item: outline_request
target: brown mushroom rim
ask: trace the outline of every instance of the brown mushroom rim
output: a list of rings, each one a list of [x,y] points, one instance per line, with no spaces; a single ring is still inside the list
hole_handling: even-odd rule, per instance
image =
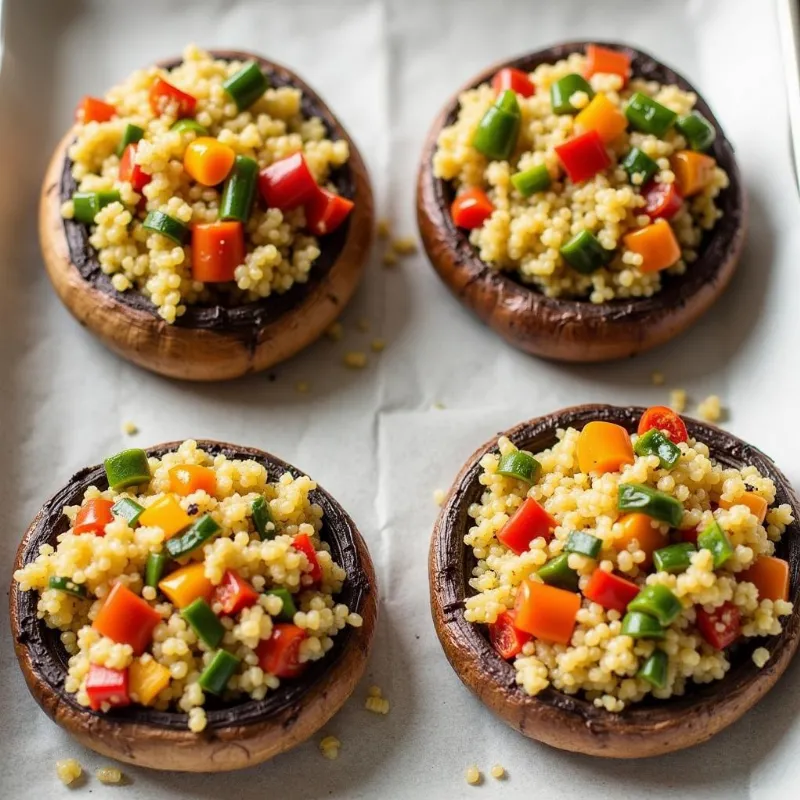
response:
[[[34,590],[23,592],[14,583],[11,594],[11,603],[16,597],[19,625],[18,644],[27,649],[34,673],[58,695],[63,703],[82,713],[115,721],[122,725],[134,723],[176,730],[187,729],[188,715],[174,711],[160,711],[133,705],[103,714],[80,705],[64,688],[69,656],[59,641],[59,631],[48,628],[37,616],[38,593]],[[334,645],[324,658],[312,663],[299,678],[285,681],[262,700],[224,703],[207,694],[206,706],[209,728],[218,730],[227,727],[263,722],[265,718],[287,711],[297,704],[305,693],[341,658],[355,631],[347,626],[333,638]],[[347,604],[351,611],[361,613],[372,589],[355,543],[358,533],[352,520],[326,491],[319,487],[310,493],[311,501],[321,506],[324,512],[321,538],[330,545],[332,558],[345,570],[347,575],[341,592],[336,595],[338,601]],[[85,489],[91,485],[106,489],[107,481],[103,465],[83,468],[45,505],[36,521],[30,536],[22,546],[17,560],[24,566],[32,562],[43,544],[57,545],[56,537],[69,529],[69,522],[63,513],[64,505],[81,504]],[[252,459],[265,466],[271,476],[289,472],[295,479],[305,473],[263,451],[198,440],[198,446],[212,455],[222,454],[231,459]],[[159,457],[176,449],[179,443],[174,442],[147,449],[148,455]]]
[[[321,238],[320,255],[313,263],[306,283],[296,283],[287,292],[237,306],[187,304],[187,311],[173,323],[177,327],[225,332],[238,331],[244,334],[250,333],[273,321],[293,307],[301,305],[333,267],[344,247],[351,225],[351,217],[335,231]],[[152,302],[138,290],[117,291],[111,283],[110,276],[103,273],[95,249],[89,244],[89,226],[75,220],[63,219],[64,229],[71,262],[86,281],[131,309],[156,316],[156,309]],[[297,76],[286,68],[245,52],[231,51],[209,51],[214,58],[226,60],[256,60],[267,77],[271,87],[293,87],[302,90],[301,111],[305,118],[316,116],[322,119],[328,139],[337,140],[347,137],[334,115],[317,94]],[[339,194],[357,202],[354,176],[348,162],[331,172],[330,179]],[[72,175],[72,161],[67,157],[64,162],[59,187],[59,203],[70,200],[78,185]],[[158,65],[170,70],[181,63],[180,59],[171,59]],[[351,158],[357,157],[351,142]]]
[[[470,282],[487,280],[496,282],[511,295],[524,295],[526,291],[536,294],[540,305],[562,315],[569,308],[589,323],[593,320],[642,322],[657,309],[682,307],[705,284],[713,281],[717,270],[739,249],[744,232],[745,196],[732,146],[704,99],[688,81],[673,70],[642,51],[620,43],[579,41],[558,45],[496,65],[484,71],[460,91],[473,88],[489,80],[500,67],[507,66],[530,72],[543,64],[552,64],[576,52],[583,52],[588,44],[593,43],[624,52],[630,56],[633,77],[675,86],[697,95],[695,109],[704,115],[717,131],[716,140],[708,152],[728,175],[730,184],[714,201],[723,214],[711,231],[705,232],[698,250],[698,257],[681,277],[662,274],[662,287],[653,297],[638,299],[622,299],[596,304],[581,299],[551,298],[508,274],[492,268],[479,259],[477,249],[469,242],[469,232],[455,226],[449,209],[456,194],[450,182],[432,176],[432,161],[436,148],[436,136],[430,135],[430,151],[427,155],[433,201],[427,209],[437,227],[445,231],[462,269],[470,273]],[[436,132],[455,122],[459,109],[457,96],[445,107],[434,128]]]
[[[708,445],[711,457],[724,466],[739,468],[751,464],[776,483],[776,504],[789,503],[796,519],[788,526],[776,548],[776,554],[790,561],[792,614],[783,619],[783,631],[778,636],[762,637],[748,645],[740,645],[730,657],[731,669],[722,680],[702,685],[689,684],[687,694],[662,701],[654,699],[632,704],[619,713],[605,712],[579,696],[568,695],[549,687],[533,697],[516,684],[516,667],[500,658],[485,635],[486,626],[468,622],[464,617],[465,596],[475,594],[468,582],[476,562],[463,539],[473,521],[468,514],[469,505],[479,502],[484,488],[479,482],[481,458],[488,452],[498,452],[495,439],[475,453],[451,490],[438,523],[439,539],[434,543],[432,591],[441,605],[445,624],[459,650],[479,662],[486,680],[502,687],[514,703],[542,703],[556,710],[580,716],[589,728],[598,731],[612,724],[618,732],[627,727],[631,733],[679,719],[684,715],[719,699],[720,691],[730,698],[740,695],[758,676],[765,677],[777,666],[776,654],[785,648],[796,649],[800,632],[800,610],[798,594],[800,587],[800,502],[785,477],[769,457],[756,448],[713,426],[685,418],[689,435]],[[626,408],[604,405],[587,405],[566,409],[522,424],[505,433],[516,446],[535,453],[556,443],[556,430],[572,427],[581,430],[589,421],[600,420],[616,423],[635,433],[643,408]],[[769,663],[759,670],[750,657],[756,646],[767,647],[771,656]]]

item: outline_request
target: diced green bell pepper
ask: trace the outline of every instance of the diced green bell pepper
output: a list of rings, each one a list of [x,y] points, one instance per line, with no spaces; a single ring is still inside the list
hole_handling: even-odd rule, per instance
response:
[[[661,467],[667,469],[672,469],[679,461],[681,454],[680,448],[666,437],[657,428],[653,428],[638,437],[634,445],[634,450],[639,456],[654,455],[658,457]]]
[[[511,176],[511,181],[514,186],[524,197],[528,197],[537,192],[544,191],[550,187],[552,181],[550,174],[546,166],[542,164],[530,168],[516,173]]]
[[[241,660],[226,650],[218,650],[211,661],[202,672],[198,679],[198,683],[204,691],[217,695],[221,695],[225,689],[230,679],[236,671]]]
[[[694,110],[692,113],[678,118],[675,124],[676,127],[687,140],[690,149],[697,151],[705,151],[712,145],[716,137],[716,131],[714,127],[703,115]]]
[[[88,595],[86,587],[82,584],[75,583],[72,579],[64,577],[50,576],[48,583],[48,588],[60,591],[81,598],[86,598]]]
[[[267,595],[273,595],[280,598],[283,604],[282,609],[277,618],[281,621],[292,622],[297,610],[292,594],[286,588],[275,588],[263,592]]]
[[[691,556],[696,550],[693,544],[689,542],[683,542],[670,545],[653,552],[653,562],[657,572],[666,572],[671,574],[675,574],[683,572],[691,565]]]
[[[715,520],[702,532],[698,536],[697,541],[698,549],[705,549],[711,551],[713,558],[713,564],[714,570],[722,567],[733,554],[734,550],[730,540],[717,521]]]
[[[621,631],[623,635],[627,635],[633,638],[639,638],[662,639],[666,637],[666,631],[656,619],[644,613],[634,611],[626,613],[622,621]]]
[[[179,245],[183,245],[188,241],[190,234],[190,230],[187,225],[171,216],[160,211],[150,211],[145,218],[142,224],[143,229],[165,236]]]
[[[174,536],[166,541],[165,546],[168,553],[172,558],[179,558],[191,552],[201,546],[221,529],[217,523],[209,514],[205,514],[194,522],[186,532],[179,536]]]
[[[595,559],[599,554],[602,548],[602,540],[594,535],[585,532],[577,531],[571,531],[566,541],[565,550],[568,552],[574,552]]]
[[[251,507],[254,524],[261,540],[272,539],[277,533],[268,502],[264,497],[257,497],[253,502]]]
[[[99,211],[106,206],[114,202],[119,202],[121,199],[119,192],[115,190],[103,190],[105,191],[83,192],[76,192],[72,195],[73,209],[73,219],[84,224],[93,224],[96,216]]]
[[[537,575],[547,584],[572,591],[576,591],[578,587],[579,576],[577,572],[569,567],[568,563],[569,553],[563,553],[549,561],[537,570]]]
[[[224,626],[203,597],[199,597],[180,611],[181,615],[190,625],[200,639],[211,648],[216,648],[221,642],[225,632]]]
[[[633,147],[621,162],[621,165],[628,174],[632,183],[634,175],[639,174],[643,176],[639,185],[643,185],[650,181],[659,170],[658,164],[639,148]]]
[[[209,132],[205,127],[192,118],[183,118],[178,120],[171,126],[171,130],[180,132],[189,131],[194,131],[197,137],[208,136]]]
[[[633,128],[641,132],[652,134],[660,138],[664,136],[677,118],[677,114],[673,111],[644,94],[636,91],[631,97],[624,110],[625,115]]]
[[[150,469],[146,453],[140,449],[128,449],[105,459],[104,465],[109,487],[115,491],[137,485],[148,483],[151,477]]]
[[[582,76],[574,73],[565,76],[551,84],[550,93],[552,109],[555,114],[575,114],[580,110],[571,105],[570,98],[577,92],[583,92],[587,94],[590,100],[594,97],[594,92],[588,81]]]
[[[535,483],[541,470],[541,465],[531,454],[521,451],[514,451],[502,456],[498,462],[497,473],[506,477],[516,478],[529,484]]]
[[[683,514],[683,506],[676,498],[642,484],[623,484],[618,485],[618,509],[643,513],[655,519],[668,523],[673,527],[679,527]]]
[[[472,141],[473,147],[488,158],[496,160],[507,160],[513,152],[516,145],[521,124],[521,117],[519,105],[515,92],[506,89],[498,98],[481,120],[477,128]]]
[[[145,585],[152,587],[157,588],[159,583],[163,576],[168,559],[167,555],[163,553],[154,553],[152,552],[148,554],[145,567]]]
[[[559,252],[566,262],[579,273],[587,275],[606,265],[612,259],[614,252],[603,247],[593,233],[587,230],[582,230],[562,246]]]
[[[135,527],[141,515],[144,511],[144,507],[131,498],[124,497],[117,500],[111,509],[112,514],[125,520],[131,528]]]
[[[139,142],[143,137],[145,133],[144,129],[134,124],[128,123],[123,131],[122,136],[117,148],[117,156],[121,158],[127,146],[131,144]]]
[[[257,62],[251,61],[246,64],[236,73],[224,81],[223,88],[236,104],[239,111],[243,111],[247,109],[261,97],[269,87],[269,81]]]
[[[628,612],[640,612],[655,618],[662,626],[667,627],[679,616],[683,609],[681,602],[671,590],[662,584],[651,584],[644,587],[634,599],[627,606]]]
[[[662,688],[666,685],[668,666],[668,658],[667,653],[661,650],[655,650],[642,666],[637,673],[637,677],[645,679],[652,685],[657,688]]]

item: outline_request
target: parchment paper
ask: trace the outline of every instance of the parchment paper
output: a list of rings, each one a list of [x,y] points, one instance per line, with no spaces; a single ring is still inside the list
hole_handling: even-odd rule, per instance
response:
[[[28,694],[13,656],[7,622],[0,622],[0,798],[86,797],[160,800],[164,798],[518,798],[796,798],[800,772],[800,660],[755,711],[711,742],[686,752],[638,763],[607,761],[560,752],[525,739],[505,726],[464,689],[444,658],[429,618],[426,565],[429,536],[437,511],[431,493],[448,486],[463,460],[491,434],[528,417],[580,402],[666,403],[668,387],[685,387],[695,403],[713,391],[731,411],[726,426],[771,454],[797,485],[800,481],[797,427],[800,275],[797,191],[791,171],[778,38],[772,3],[762,0],[611,1],[451,0],[301,0],[234,2],[117,2],[6,0],[0,94],[0,367],[0,557],[6,581],[19,537],[43,501],[77,469],[129,444],[147,445],[181,437],[213,437],[268,449],[308,471],[350,510],[369,542],[381,580],[382,615],[369,673],[356,695],[326,729],[344,743],[338,761],[324,761],[315,740],[265,765],[233,775],[191,776],[124,767],[131,786],[102,787],[92,773],[107,760],[83,749],[46,718]],[[161,379],[114,357],[70,318],[49,286],[39,256],[35,226],[38,191],[46,160],[82,94],[101,93],[136,67],[181,50],[185,43],[251,49],[295,67],[322,93],[359,143],[372,172],[380,214],[392,217],[397,233],[414,232],[413,193],[418,154],[429,123],[450,92],[486,63],[567,38],[618,38],[649,50],[700,86],[737,149],[750,199],[751,229],[740,271],[726,296],[691,332],[646,357],[606,366],[570,367],[535,360],[511,349],[460,307],[436,278],[422,254],[386,271],[376,250],[368,277],[345,317],[345,342],[322,341],[273,373],[222,385],[194,385]],[[55,778],[54,761],[77,756],[91,777],[83,787],[68,791]],[[345,349],[367,349],[373,336],[386,337],[388,348],[359,373],[340,364]],[[393,705],[387,718],[363,710],[366,687],[377,682]],[[481,787],[467,787],[463,771],[475,762],[487,778]],[[499,761],[510,775],[502,784],[488,777],[490,767]],[[141,428],[138,436],[123,437],[120,424],[129,418]],[[667,387],[650,385],[652,370],[665,372]],[[372,321],[369,334],[355,329],[361,317]],[[294,389],[303,379],[313,387],[306,396]]]

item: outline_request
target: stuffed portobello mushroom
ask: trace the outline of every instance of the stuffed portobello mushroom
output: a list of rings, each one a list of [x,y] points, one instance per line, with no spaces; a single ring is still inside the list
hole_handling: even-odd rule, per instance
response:
[[[456,296],[510,342],[531,353],[565,361],[600,361],[632,355],[668,340],[696,320],[726,288],[739,257],[745,233],[745,199],[732,148],[706,103],[685,79],[647,55],[628,46],[579,42],[553,47],[493,67],[478,75],[446,105],[430,131],[419,170],[417,202],[419,229],[432,264]]]
[[[84,469],[44,506],[24,537],[18,553],[11,591],[11,621],[16,651],[29,688],[45,711],[86,745],[116,759],[161,769],[217,771],[246,767],[292,747],[314,733],[342,706],[361,676],[372,640],[377,600],[373,568],[361,535],[341,507],[306,475],[264,452],[220,443],[187,441],[113,455],[101,466]]]
[[[350,137],[316,93],[291,71],[257,56],[235,51],[206,52],[190,45],[181,58],[136,71],[102,98],[86,97],[78,104],[75,123],[56,149],[45,179],[40,210],[40,231],[45,264],[54,287],[73,315],[118,353],[147,368],[169,376],[197,380],[225,379],[270,367],[311,343],[337,318],[359,281],[371,240],[373,209],[371,190],[365,166]]]
[[[800,630],[797,571],[800,564],[799,500],[772,461],[757,449],[714,427],[681,418],[671,410],[582,405],[525,423],[481,447],[468,461],[453,486],[435,528],[429,563],[434,622],[446,654],[463,681],[503,718],[527,736],[555,746],[594,755],[628,758],[662,754],[704,741],[737,719],[772,687],[796,652]]]

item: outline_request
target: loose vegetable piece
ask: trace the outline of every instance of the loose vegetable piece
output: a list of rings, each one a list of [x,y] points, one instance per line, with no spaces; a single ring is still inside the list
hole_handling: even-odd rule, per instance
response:
[[[492,82],[492,87],[497,94],[501,94],[507,90],[511,90],[522,97],[526,98],[535,95],[535,86],[529,77],[528,73],[515,68],[507,67],[499,70],[494,76]]]
[[[190,118],[184,118],[178,120],[171,126],[171,130],[181,132],[192,131],[198,136],[208,136],[209,132],[206,128],[195,120]]]
[[[76,192],[72,195],[73,207],[74,211],[73,218],[78,221],[85,224],[93,224],[96,214],[103,208],[111,203],[120,201],[120,195],[118,191],[115,190],[111,191],[81,192]]]
[[[683,200],[675,183],[666,184],[654,182],[642,188],[642,195],[645,199],[646,203],[644,211],[651,219],[670,219],[682,208]]]
[[[136,656],[142,654],[151,641],[153,629],[161,620],[161,615],[145,601],[121,583],[115,583],[92,624],[95,630],[117,643],[131,645]]]
[[[578,587],[579,576],[577,572],[569,567],[568,561],[569,557],[569,553],[563,553],[549,561],[537,570],[537,574],[545,584],[555,586],[572,591],[577,591]]]
[[[112,509],[114,503],[103,498],[92,498],[85,502],[76,515],[73,525],[73,533],[78,534],[89,533],[99,536],[103,536],[105,532],[105,526],[113,521]]]
[[[91,710],[99,711],[105,703],[112,707],[122,707],[130,704],[128,669],[119,670],[109,668],[95,664],[90,664],[85,686],[86,692],[89,698]]]
[[[189,227],[182,222],[167,214],[157,210],[148,212],[141,226],[146,230],[163,235],[179,245],[185,244],[188,240],[190,233]]]
[[[523,171],[517,172],[511,176],[511,181],[514,186],[524,197],[528,197],[537,192],[544,191],[550,187],[551,183],[551,177],[547,168],[543,163]]]
[[[594,559],[599,555],[603,543],[601,539],[591,534],[581,531],[572,531],[568,537],[565,546],[565,551],[584,555]]]
[[[607,143],[612,141],[622,134],[627,128],[628,122],[625,116],[608,98],[604,93],[599,92],[586,107],[581,110],[575,118],[575,124],[577,128],[583,131],[595,130],[603,141]]]
[[[688,442],[688,432],[685,424],[679,415],[669,408],[664,406],[654,406],[649,408],[643,413],[638,426],[637,433],[641,436],[651,429],[656,429],[667,432],[673,443]]]
[[[221,530],[220,526],[209,514],[205,514],[194,522],[187,532],[175,537],[167,539],[165,546],[168,553],[172,558],[179,558],[190,553],[202,545]]]
[[[679,190],[684,197],[689,197],[699,193],[713,181],[716,164],[715,160],[710,156],[692,151],[684,150],[673,154],[670,159],[670,165],[675,177]]]
[[[655,650],[642,666],[637,673],[637,677],[645,679],[652,685],[657,688],[662,688],[666,685],[668,664],[668,658],[667,653],[661,650]]]
[[[105,459],[104,465],[109,487],[114,490],[118,490],[142,484],[149,482],[151,476],[150,469],[146,453],[140,449],[128,449]]]
[[[789,566],[788,562],[780,558],[769,556],[760,556],[748,569],[738,574],[737,578],[739,582],[743,581],[752,583],[757,587],[759,600],[768,599],[774,601],[779,600],[788,601],[789,597],[790,579]]]
[[[100,99],[89,96],[84,96],[76,109],[76,120],[85,124],[92,122],[106,122],[112,119],[117,114],[116,109],[113,105],[107,103]]]
[[[534,498],[526,498],[497,534],[498,540],[518,555],[528,550],[531,541],[538,537],[543,537],[547,542],[552,538],[553,532],[558,523]]]
[[[636,584],[621,577],[598,568],[592,574],[583,592],[584,596],[593,602],[597,603],[607,609],[612,609],[624,614],[628,604],[639,594],[639,588]]]
[[[672,469],[679,461],[681,454],[680,448],[662,434],[660,430],[653,428],[638,437],[634,445],[635,454],[642,456],[653,455],[657,456],[661,467],[665,469]]]
[[[554,148],[570,180],[576,184],[586,181],[610,166],[611,160],[600,136],[595,130],[591,130],[573,137],[562,144]]]
[[[622,620],[622,624],[621,631],[623,635],[627,635],[633,638],[652,639],[665,639],[666,632],[658,620],[644,613],[633,611],[627,613]]]
[[[485,192],[478,188],[471,188],[459,194],[452,203],[451,214],[454,224],[458,227],[470,230],[481,227],[494,211],[494,207]]]
[[[291,622],[297,612],[297,609],[291,594],[287,589],[281,587],[265,591],[265,595],[273,595],[280,598],[283,604],[281,612],[277,615],[277,619],[287,622]]]
[[[328,235],[341,226],[354,207],[353,201],[322,188],[318,188],[317,192],[306,204],[306,225],[310,232],[318,236]]]
[[[739,637],[741,632],[740,615],[738,607],[729,600],[710,612],[700,605],[696,609],[696,624],[698,629],[707,642],[717,649],[722,650],[734,643]]]
[[[312,199],[318,190],[317,184],[307,165],[303,153],[299,152],[275,162],[261,170],[259,174],[259,190],[268,207],[284,210],[290,210],[304,204]]]
[[[499,460],[497,468],[497,473],[504,476],[518,479],[530,484],[534,484],[541,470],[541,464],[529,453],[517,450],[503,455]]]
[[[732,501],[720,498],[719,502],[719,506],[724,509],[730,509],[736,505],[744,505],[748,507],[753,514],[757,517],[760,524],[763,524],[766,518],[766,514],[768,509],[768,502],[762,497],[752,492],[745,492]]]
[[[513,152],[516,145],[521,124],[521,114],[516,95],[513,91],[506,90],[497,99],[482,118],[475,132],[472,143],[477,150],[488,158],[496,160],[508,160]]]
[[[117,148],[117,154],[120,158],[129,144],[135,143],[141,140],[145,133],[144,129],[137,125],[128,123],[123,131],[121,139]]]
[[[67,593],[80,598],[86,598],[88,595],[86,587],[82,584],[75,583],[72,579],[64,577],[51,576],[48,581],[48,588]]]
[[[568,644],[571,639],[581,601],[578,594],[531,580],[526,578],[518,589],[515,606],[515,626],[537,638],[556,643]]]
[[[176,570],[159,582],[158,587],[163,594],[178,608],[183,608],[189,605],[196,599],[201,597],[207,600],[211,597],[214,588],[210,581],[205,577],[204,563],[193,563]]]
[[[184,530],[192,524],[192,519],[173,497],[169,495],[164,495],[144,510],[139,519],[140,525],[147,527],[158,527],[162,529],[166,538],[168,539]]]
[[[642,565],[645,569],[651,564],[654,551],[665,546],[668,542],[667,536],[660,531],[658,527],[654,527],[651,517],[642,513],[630,513],[620,518],[619,523],[621,535],[614,540],[615,547],[620,551],[629,549],[634,540],[638,543],[638,548],[645,552],[646,558]]]
[[[158,116],[163,115],[168,115],[177,119],[180,118],[193,116],[197,102],[195,97],[179,89],[161,78],[157,78],[150,88],[149,95],[149,103],[154,114]]]
[[[671,590],[662,584],[652,584],[644,587],[634,599],[628,605],[628,612],[641,612],[657,619],[660,624],[667,628],[679,616],[683,609],[681,602]]]
[[[222,582],[214,588],[214,602],[218,602],[222,607],[223,613],[231,616],[237,614],[245,608],[254,605],[258,600],[259,595],[249,582],[240,576],[236,571],[228,569],[224,573]]]
[[[504,660],[510,660],[520,653],[525,644],[531,639],[531,635],[518,629],[514,624],[514,614],[505,610],[498,616],[496,622],[489,624],[489,638],[493,647]]]
[[[642,484],[623,483],[618,486],[618,509],[628,511],[638,511],[660,521],[669,523],[672,527],[679,527],[683,513],[683,506],[676,498]]]
[[[223,84],[223,89],[234,101],[239,111],[243,111],[247,109],[260,98],[261,98],[269,86],[269,82],[256,61],[250,61],[237,72],[225,80]]]
[[[711,551],[713,558],[713,568],[717,569],[724,565],[733,554],[734,550],[728,537],[722,529],[718,522],[715,520],[706,527],[698,536],[697,543],[698,549],[705,549]]]
[[[631,58],[627,53],[607,48],[594,44],[588,44],[585,52],[587,63],[584,75],[588,78],[600,73],[619,75],[623,80],[623,87],[629,78],[631,69]]]
[[[135,701],[146,706],[151,704],[162,690],[170,684],[170,670],[153,658],[135,659],[129,667],[129,691]]]
[[[225,184],[220,204],[219,219],[224,220],[232,220],[246,223],[250,215],[255,195],[258,172],[258,163],[248,156],[236,155],[232,168]]]
[[[168,558],[165,554],[152,552],[148,554],[145,567],[145,585],[156,588],[161,580],[168,560]]]
[[[193,464],[185,464],[173,467],[169,470],[170,490],[180,496],[187,496],[201,490],[212,496],[216,490],[216,475],[213,469]]]
[[[257,497],[252,503],[252,515],[255,526],[261,540],[273,538],[277,532],[274,523],[269,505],[264,497]],[[267,527],[271,522],[272,528]]]
[[[308,534],[302,533],[295,536],[292,542],[292,547],[306,556],[311,568],[309,574],[315,584],[320,582],[323,575],[321,566],[317,557],[316,551],[312,542]]]
[[[684,572],[691,564],[691,556],[696,550],[695,546],[690,542],[680,542],[654,551],[653,556],[653,561],[656,571],[672,574],[676,574]]]
[[[141,193],[143,189],[152,179],[151,175],[144,172],[139,164],[135,162],[138,143],[134,143],[127,146],[120,161],[119,168],[119,181],[129,182],[134,191]]]
[[[307,634],[303,629],[295,625],[286,623],[279,623],[274,626],[270,638],[261,641],[255,652],[259,659],[259,665],[266,672],[279,678],[290,678],[297,677],[305,668],[308,662],[300,663],[299,658],[299,649]]]
[[[629,251],[641,255],[642,263],[638,265],[640,271],[648,273],[661,271],[674,265],[679,259],[681,255],[680,246],[670,225],[663,219],[658,219],[650,225],[627,234],[623,238],[624,247]]]
[[[585,93],[591,101],[594,96],[594,92],[586,79],[578,74],[573,73],[565,76],[552,84],[550,90],[551,103],[554,114],[576,114],[579,110],[570,101],[574,94],[580,92]]]
[[[225,650],[218,650],[211,661],[198,678],[198,683],[204,691],[216,695],[222,695],[230,679],[236,671],[240,663],[240,659]]]
[[[632,96],[625,108],[625,115],[634,129],[663,138],[678,116],[673,111],[640,92],[636,92]]]
[[[577,451],[578,463],[580,471],[587,474],[591,472],[600,473],[619,471],[625,464],[633,464],[635,459],[630,437],[626,429],[616,424],[603,421],[593,421],[585,425],[578,436]]]
[[[221,642],[225,632],[225,628],[206,601],[199,597],[181,610],[181,615],[189,624],[201,640],[211,648],[216,648]]]
[[[229,146],[212,137],[199,137],[187,145],[184,154],[183,165],[187,174],[199,183],[205,186],[215,186],[225,180],[232,169],[236,156],[235,151]]]
[[[112,514],[125,520],[131,528],[135,527],[145,509],[139,503],[132,499],[127,497],[123,497],[115,502],[111,509]]]
[[[655,161],[638,148],[634,147],[628,153],[620,163],[628,174],[632,182],[634,175],[641,175],[640,185],[646,184],[659,170],[658,165]]]
[[[238,221],[219,221],[211,223],[195,224],[192,228],[192,278],[205,283],[215,283],[234,281],[236,268],[244,263],[245,249],[243,224]]]
[[[693,111],[692,113],[678,118],[675,124],[677,129],[683,134],[692,150],[699,151],[707,150],[713,143],[716,137],[716,131],[712,124],[698,111]]]
[[[566,262],[574,269],[582,274],[590,274],[608,263],[613,256],[613,251],[608,250],[602,246],[593,233],[587,230],[583,230],[575,235],[560,248],[559,252]]]

